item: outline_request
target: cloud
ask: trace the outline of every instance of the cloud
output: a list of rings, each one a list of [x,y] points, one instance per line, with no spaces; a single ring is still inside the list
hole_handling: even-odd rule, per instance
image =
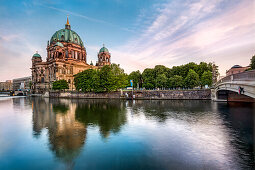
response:
[[[199,62],[203,61],[210,62],[215,61],[219,66],[222,76],[228,68],[235,64],[239,64],[245,66],[249,64],[251,56],[255,54],[255,1],[249,0],[240,1],[214,0],[215,1],[199,0],[187,1],[171,1],[164,3],[155,4],[151,7],[141,9],[135,23],[130,23],[130,28],[137,33],[131,31],[133,36],[128,39],[123,39],[120,46],[109,47],[112,57],[112,62],[118,63],[128,72],[139,69],[142,70],[148,67],[153,67],[158,64],[165,65],[169,67],[184,64],[190,62]],[[0,38],[0,54],[1,59],[0,66],[0,81],[30,75],[31,56],[37,49],[43,57],[46,55],[45,44],[35,43],[36,38],[30,36],[35,34],[28,34],[21,31],[14,23],[11,19],[1,27]],[[46,6],[46,7],[60,12],[77,16],[93,22],[102,23],[106,28],[109,26],[119,27],[110,23],[69,11],[53,7],[54,3]],[[89,44],[86,46],[88,54],[88,62],[97,60],[97,53],[100,48]],[[121,29],[126,31],[126,27]],[[33,4],[25,4],[28,5],[33,6]]]
[[[29,76],[31,75],[31,70],[29,69],[31,65],[31,60],[30,60],[32,56],[27,55],[29,54],[32,55],[39,48],[32,45],[34,44],[30,42],[25,39],[27,38],[20,34],[6,34],[6,32],[2,30],[2,32],[0,32],[0,52],[1,56],[0,69],[0,81],[10,80],[11,79],[20,77]],[[45,50],[43,49],[39,49],[41,51]]]
[[[61,12],[66,14],[67,15],[72,15],[78,17],[80,17],[89,21],[90,21],[102,24],[107,24],[107,25],[119,28],[125,31],[132,32],[133,32],[133,31],[127,28],[119,27],[119,25],[116,25],[111,23],[104,20],[101,20],[90,17],[77,13],[71,11],[58,8],[46,5],[40,4],[41,3],[37,3],[35,4],[40,5],[47,8]]]
[[[255,52],[255,40],[251,37],[255,37],[255,12],[254,1],[248,0],[237,3],[220,0],[210,1],[200,0],[202,1],[186,1],[182,3],[178,3],[175,1],[165,4],[155,10],[158,14],[154,20],[145,30],[140,37],[132,39],[125,46],[117,47],[112,51],[113,56],[112,60],[121,64],[127,72],[137,69],[142,70],[147,67],[153,67],[157,64],[162,64],[168,66],[180,65],[191,61],[198,62],[205,61],[210,62],[215,61],[220,67],[221,74],[224,74],[225,70],[235,64],[248,65],[249,59]],[[236,51],[235,58],[235,63],[229,61],[233,52],[231,51]],[[227,62],[229,64],[223,64]],[[145,16],[141,14],[140,16]]]

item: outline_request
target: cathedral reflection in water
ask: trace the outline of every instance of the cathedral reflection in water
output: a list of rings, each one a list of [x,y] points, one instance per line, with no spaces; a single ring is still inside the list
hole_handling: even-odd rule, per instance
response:
[[[78,100],[56,99],[35,98],[32,100],[33,120],[33,136],[36,138],[40,137],[41,133],[43,129],[47,129],[48,138],[49,142],[49,147],[56,157],[66,163],[70,166],[73,167],[73,161],[80,153],[82,148],[86,142],[87,134],[87,126],[98,127],[101,135],[103,138],[107,138],[111,133],[118,133],[120,130],[122,125],[126,124],[126,111],[124,103],[120,101],[111,101],[107,102],[99,100]]]

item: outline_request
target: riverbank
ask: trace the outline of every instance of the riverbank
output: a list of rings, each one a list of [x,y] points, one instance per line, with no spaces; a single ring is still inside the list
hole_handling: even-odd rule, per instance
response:
[[[84,92],[68,91],[70,92],[59,92],[53,91],[47,92],[43,95],[44,97],[57,98],[76,98],[95,99],[130,99],[135,98],[133,99],[149,100],[153,99],[162,100],[170,99],[175,100],[181,99],[182,100],[211,100],[211,92],[210,88],[205,90],[148,90],[128,91],[121,91],[104,93]]]

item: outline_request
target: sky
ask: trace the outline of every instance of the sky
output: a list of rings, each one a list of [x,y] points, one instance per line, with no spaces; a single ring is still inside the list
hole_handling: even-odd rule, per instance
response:
[[[226,70],[237,64],[244,66],[249,65],[251,57],[255,54],[255,0],[152,0],[52,0],[0,0],[0,81],[3,81],[31,75],[31,59],[36,50],[45,60],[47,42],[56,31],[65,27],[67,14],[68,15],[72,30],[79,34],[84,44],[87,51],[87,63],[93,62],[97,62],[97,54],[104,43],[111,53],[111,61],[120,65],[128,73],[138,70],[142,71],[146,68],[152,68],[156,65],[164,65],[171,68],[171,67],[193,62],[197,63],[204,62],[214,62],[218,65],[221,76],[225,75]]]

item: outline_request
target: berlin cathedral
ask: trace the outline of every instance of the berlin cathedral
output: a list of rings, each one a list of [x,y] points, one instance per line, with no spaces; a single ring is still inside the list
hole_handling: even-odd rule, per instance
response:
[[[71,29],[68,18],[67,17],[67,22],[65,25],[65,29],[61,29],[55,32],[51,38],[47,45],[47,54],[46,61],[42,61],[42,57],[37,53],[33,55],[32,60],[32,90],[38,92],[42,92],[51,88],[52,83],[57,80],[66,80],[69,85],[69,90],[74,90],[74,75],[85,70],[90,69],[98,69],[103,66],[111,64],[111,55],[106,47],[103,46],[99,51],[98,56],[98,61],[95,66],[92,63],[90,64],[87,63],[87,56],[86,49],[79,35]]]

